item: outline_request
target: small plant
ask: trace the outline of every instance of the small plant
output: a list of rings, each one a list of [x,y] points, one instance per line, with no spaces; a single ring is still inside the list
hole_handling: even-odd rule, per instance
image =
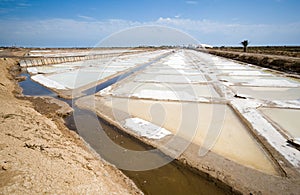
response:
[[[247,52],[247,46],[249,45],[249,41],[247,40],[242,41],[241,43],[243,46],[243,51],[246,52]]]

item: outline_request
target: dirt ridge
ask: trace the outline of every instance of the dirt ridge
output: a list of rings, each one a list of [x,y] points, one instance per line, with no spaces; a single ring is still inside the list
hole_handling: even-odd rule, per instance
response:
[[[294,57],[283,56],[266,54],[250,53],[239,52],[233,51],[225,51],[214,49],[208,49],[207,52],[211,54],[223,57],[248,63],[256,65],[263,67],[285,72],[288,73],[295,73],[299,75],[300,73],[300,58]]]
[[[69,110],[62,111],[57,104],[46,104],[45,101],[52,101],[41,98],[35,98],[35,102],[31,102],[27,100],[14,97],[18,92],[17,84],[9,70],[16,73],[18,69],[17,65],[18,59],[0,58],[0,71],[2,76],[0,79],[0,179],[0,194],[39,194],[43,193],[48,194],[143,194],[132,181],[114,166],[102,160],[86,146],[82,139],[74,132],[69,131],[64,125],[60,116]],[[36,110],[43,110],[42,105],[50,107],[42,114]]]

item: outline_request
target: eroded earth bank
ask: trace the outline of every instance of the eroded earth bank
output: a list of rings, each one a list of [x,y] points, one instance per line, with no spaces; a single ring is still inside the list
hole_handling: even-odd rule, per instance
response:
[[[62,119],[57,115],[62,115],[69,111],[68,109],[63,109],[55,104],[45,104],[44,99],[36,100],[35,107],[31,101],[15,97],[20,93],[16,82],[9,71],[13,69],[18,69],[17,62],[18,58],[1,58],[0,61],[0,163],[0,194],[104,194],[143,194],[132,181],[126,177],[123,173],[113,166],[101,160],[97,154],[92,152],[77,134],[68,130],[63,124]],[[35,108],[43,113],[36,112]]]

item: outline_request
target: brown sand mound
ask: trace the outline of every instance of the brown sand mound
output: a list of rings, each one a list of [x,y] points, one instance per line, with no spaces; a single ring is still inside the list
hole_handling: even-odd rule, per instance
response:
[[[53,104],[45,104],[43,99],[35,99],[35,107],[29,101],[17,99],[13,94],[16,84],[14,80],[9,73],[8,69],[12,68],[14,64],[17,64],[16,60],[2,58],[0,61],[0,123],[0,194],[42,194],[40,193],[62,194],[141,194],[134,184],[116,168],[103,161],[95,154],[90,151],[79,137],[74,133],[69,131],[62,123],[58,115],[62,115],[60,106]],[[44,109],[45,113],[49,118],[36,111],[34,107],[39,110],[43,110],[42,104],[50,108]],[[57,111],[59,114],[52,114]]]

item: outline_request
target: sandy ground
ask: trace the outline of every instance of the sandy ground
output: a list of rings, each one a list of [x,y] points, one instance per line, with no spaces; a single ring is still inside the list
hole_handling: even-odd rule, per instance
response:
[[[69,131],[63,124],[59,116],[71,110],[62,109],[58,106],[43,103],[51,101],[38,98],[33,100],[34,104],[29,101],[15,97],[16,82],[8,71],[17,63],[14,59],[6,58],[0,58],[0,125],[0,194],[39,194],[43,193],[48,194],[143,194],[132,181],[125,176],[115,167],[103,161],[94,153],[89,150],[79,136],[73,132]]]

